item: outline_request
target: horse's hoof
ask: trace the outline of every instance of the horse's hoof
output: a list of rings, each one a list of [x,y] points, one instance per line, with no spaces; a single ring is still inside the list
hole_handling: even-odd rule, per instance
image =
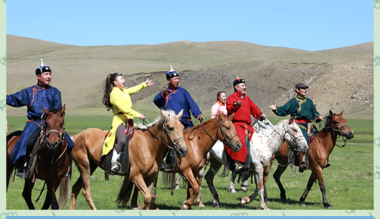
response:
[[[286,197],[281,197],[281,201],[284,202],[288,201],[287,200]]]
[[[324,207],[330,210],[333,210],[332,206],[328,203],[324,203]]]
[[[231,187],[229,187],[228,190],[229,193],[237,193],[235,189]]]
[[[180,188],[178,184],[175,188],[175,190],[178,190]]]
[[[204,208],[206,206],[203,204],[201,204],[197,207]]]
[[[181,210],[190,210],[191,208],[186,205],[182,205]]]
[[[300,205],[301,206],[306,206],[305,202],[301,202]]]
[[[242,192],[246,193],[247,192],[247,188],[245,187],[243,187],[241,188]]]

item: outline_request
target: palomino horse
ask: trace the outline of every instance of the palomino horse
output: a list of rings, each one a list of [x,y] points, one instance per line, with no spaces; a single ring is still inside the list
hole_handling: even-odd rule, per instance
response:
[[[36,179],[44,180],[47,185],[47,194],[42,209],[47,209],[51,206],[52,209],[60,209],[55,194],[56,190],[61,180],[68,171],[69,169],[69,157],[67,151],[67,147],[64,130],[64,121],[65,105],[63,108],[59,110],[54,108],[49,111],[44,109],[43,125],[45,124],[41,132],[42,139],[39,138],[40,142],[35,143],[39,145],[38,154],[33,176],[25,179],[24,189],[22,194],[30,210],[35,208],[31,200],[32,192]],[[11,132],[7,141],[7,189],[14,166],[10,161],[14,147],[20,136]],[[18,135],[22,133],[17,130]]]
[[[271,158],[272,158],[274,153],[276,153],[283,143],[284,142],[288,142],[293,148],[297,148],[301,151],[307,151],[307,143],[300,129],[292,117],[290,120],[285,120],[281,121],[275,126],[270,129],[260,132],[256,132],[254,133],[250,142],[250,151],[251,161],[249,170],[253,172],[254,174],[256,185],[256,191],[249,197],[245,196],[237,203],[242,205],[250,203],[258,194],[260,197],[260,205],[261,209],[268,210],[263,198],[264,192],[264,187],[269,170]],[[216,206],[220,206],[218,195],[214,186],[208,182],[210,190],[213,196],[213,203],[216,202]],[[213,168],[213,164],[211,160],[211,168]]]
[[[328,116],[325,119],[325,126],[320,133],[315,136],[309,147],[309,166],[312,172],[305,190],[300,199],[300,204],[305,206],[305,201],[306,197],[312,186],[314,181],[317,179],[322,193],[323,200],[323,204],[325,208],[332,208],[328,202],[326,196],[326,191],[323,179],[322,171],[325,167],[327,163],[329,156],[333,150],[338,136],[342,136],[345,138],[350,139],[354,137],[354,133],[352,129],[347,125],[347,121],[342,117],[343,111],[338,115],[331,112],[331,109]],[[279,164],[273,176],[281,192],[281,200],[286,202],[286,194],[284,189],[281,183],[280,178],[289,163],[288,162],[287,153],[288,147],[286,143],[284,143],[278,152],[275,157]]]
[[[199,193],[202,179],[202,177],[198,177],[200,170],[207,164],[207,154],[218,139],[227,145],[234,151],[240,150],[241,144],[239,139],[236,133],[236,129],[231,120],[233,116],[232,114],[230,117],[220,114],[214,118],[185,131],[184,136],[189,149],[186,157],[181,159],[177,158],[179,165],[179,171],[186,179],[188,183],[188,198],[182,205],[181,209],[190,209]],[[135,207],[137,200],[137,191],[135,191],[131,205]]]
[[[176,116],[173,111],[161,111],[161,117],[154,122],[146,126],[135,126],[136,131],[129,144],[129,149],[130,169],[125,175],[123,184],[118,199],[122,203],[127,202],[129,198],[133,184],[135,184],[144,195],[144,203],[139,206],[138,209],[149,209],[151,198],[151,191],[158,169],[162,163],[162,156],[166,147],[173,147],[179,157],[184,157],[188,150],[183,137],[183,126],[179,120],[182,115],[183,110]],[[71,155],[78,168],[81,175],[73,186],[70,204],[70,209],[74,209],[78,193],[81,189],[86,200],[92,209],[96,209],[91,197],[90,182],[90,177],[97,167],[104,169],[100,162],[100,156],[104,139],[107,131],[93,128],[89,128],[74,136],[73,139],[76,145],[72,151]],[[65,193],[68,189],[67,186],[63,192]]]

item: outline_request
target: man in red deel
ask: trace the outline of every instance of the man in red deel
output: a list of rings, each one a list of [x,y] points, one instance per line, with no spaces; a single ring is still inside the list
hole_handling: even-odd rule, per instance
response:
[[[254,130],[251,124],[251,114],[257,119],[262,118],[266,118],[265,114],[260,110],[246,94],[246,87],[245,80],[237,78],[233,83],[234,89],[234,93],[229,96],[226,103],[228,115],[234,114],[233,121],[234,126],[235,124],[237,134],[242,144],[242,146],[240,150],[236,152],[232,152],[231,149],[225,146],[227,152],[230,156],[235,162],[235,171],[239,172],[243,170],[242,169],[246,160],[248,152],[245,143],[245,139],[249,130],[251,130],[251,135],[253,134]]]

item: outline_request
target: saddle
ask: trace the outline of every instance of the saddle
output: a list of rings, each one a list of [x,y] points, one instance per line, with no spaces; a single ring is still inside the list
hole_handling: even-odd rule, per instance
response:
[[[290,163],[292,167],[299,166],[300,162],[300,161],[297,155],[299,150],[291,149],[288,144],[287,158],[288,156],[288,163]],[[319,133],[318,129],[312,124],[310,122],[308,133],[310,133],[309,138],[309,144],[312,142],[316,135],[317,134]],[[306,169],[310,169],[309,166],[309,152],[308,150],[305,154],[305,157]],[[295,172],[295,170],[293,167],[293,172]],[[295,175],[295,174],[296,173],[292,174]]]
[[[120,166],[121,164],[120,172],[116,173],[112,171],[111,170],[112,165],[111,164],[112,155],[113,155],[112,151],[105,156],[101,156],[100,158],[100,162],[101,164],[104,168],[105,176],[105,180],[109,181],[109,175],[125,175],[129,170],[129,143],[133,136],[134,136],[135,130],[134,130],[130,133],[129,133],[132,127],[133,129],[134,123],[132,119],[128,119],[125,129],[125,134],[126,140],[123,148],[120,154]],[[116,146],[117,142],[117,140],[115,140],[114,148]],[[109,132],[105,135],[105,139],[108,136]]]
[[[251,161],[250,148],[250,141],[252,137],[253,133],[253,130],[248,130],[246,134],[245,143],[248,152],[247,155],[244,165],[240,172],[236,174],[240,174],[239,179],[242,177],[242,180],[245,181],[248,179],[251,174],[250,175],[249,166]],[[235,171],[234,161],[227,152],[225,148],[224,148],[223,152],[222,159],[224,166],[223,172],[221,176],[221,177],[225,177],[229,175],[228,174],[229,170],[234,171]]]

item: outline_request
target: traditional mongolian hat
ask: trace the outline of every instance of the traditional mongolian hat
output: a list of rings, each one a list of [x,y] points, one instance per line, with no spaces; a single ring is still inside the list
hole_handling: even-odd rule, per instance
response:
[[[234,88],[237,84],[244,83],[245,83],[245,80],[244,79],[240,79],[237,75],[237,79],[235,80],[234,80],[233,84]]]
[[[169,72],[167,72],[166,77],[168,81],[170,78],[171,78],[179,76],[178,72],[174,70],[173,69],[172,65],[170,65],[170,69],[171,68]]]
[[[51,68],[48,66],[47,66],[43,63],[43,59],[39,59],[41,60],[41,64],[40,67],[37,68],[35,72],[37,76],[37,74],[40,74],[44,72],[52,72]]]

